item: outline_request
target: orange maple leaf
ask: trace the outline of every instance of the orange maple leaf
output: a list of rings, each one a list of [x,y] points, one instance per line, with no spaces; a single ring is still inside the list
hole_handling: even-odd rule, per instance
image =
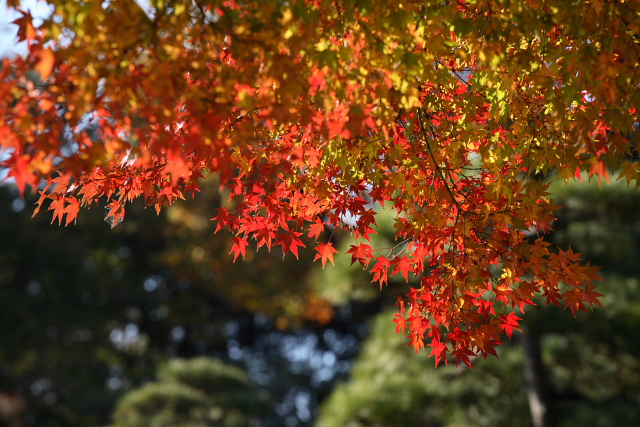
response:
[[[48,79],[52,73],[55,62],[55,55],[51,49],[45,48],[38,52],[38,61],[34,68],[40,75],[43,81]]]
[[[417,355],[419,352],[419,350],[424,348],[424,339],[415,332],[412,332],[409,337],[410,338],[408,346],[413,346],[416,353]],[[435,349],[433,350],[431,354],[432,356],[434,353]],[[446,350],[446,345],[445,348]]]
[[[315,238],[319,237],[324,230],[324,223],[318,218],[316,218],[316,221],[310,225],[308,229],[310,238]]]
[[[328,259],[331,263],[335,266],[334,258],[334,254],[338,252],[334,247],[332,243],[321,243],[315,247],[316,252],[317,250],[316,258],[315,256],[314,261],[320,259],[324,268]]]

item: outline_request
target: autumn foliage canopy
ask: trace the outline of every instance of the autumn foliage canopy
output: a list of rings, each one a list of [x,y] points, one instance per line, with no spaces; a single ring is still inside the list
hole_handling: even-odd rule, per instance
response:
[[[406,296],[400,297],[394,321],[416,351],[427,346],[437,362],[470,363],[471,356],[496,354],[494,347],[520,326],[517,314],[538,297],[576,312],[598,302],[596,268],[583,263],[573,250],[552,250],[542,236],[551,229],[556,209],[547,194],[549,178],[566,181],[587,175],[608,181],[608,171],[619,170],[619,176],[637,186],[638,171],[635,129],[640,105],[640,3],[635,1],[497,0],[388,1],[384,0],[197,1],[149,1],[144,9],[130,0],[86,1],[49,0],[51,14],[39,25],[13,0],[9,5],[19,11],[19,38],[29,46],[27,55],[3,60],[0,70],[0,142],[3,165],[21,192],[36,191],[41,195],[36,208],[52,211],[53,220],[69,226],[83,207],[106,205],[110,223],[122,222],[128,203],[139,197],[159,211],[185,195],[197,193],[200,180],[215,176],[231,200],[213,215],[218,227],[232,232],[234,259],[245,255],[248,246],[280,249],[295,256],[310,240],[323,266],[332,262],[336,251],[329,230],[346,229],[358,239],[348,252],[383,287],[394,274],[411,283]],[[370,243],[379,207],[395,211],[396,247],[382,249]]]

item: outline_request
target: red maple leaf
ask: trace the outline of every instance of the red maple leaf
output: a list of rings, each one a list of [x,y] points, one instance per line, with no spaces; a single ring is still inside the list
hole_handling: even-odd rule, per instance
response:
[[[455,361],[456,367],[462,362],[466,364],[470,369],[474,369],[469,356],[475,356],[475,353],[466,347],[459,347],[454,350],[451,353],[452,356],[455,356]]]
[[[309,78],[309,82],[311,86],[310,91],[310,95],[315,95],[318,90],[324,89],[326,81],[324,75],[325,77],[325,71],[322,69],[316,69]]]
[[[297,232],[292,231],[287,233],[279,233],[276,245],[282,245],[283,255],[285,255],[290,251],[298,260],[299,256],[298,247],[305,247],[304,243],[298,238],[303,233]]]
[[[21,197],[23,198],[27,183],[33,188],[37,188],[37,181],[35,176],[30,169],[30,163],[31,159],[30,156],[24,155],[17,155],[3,163],[3,166],[9,166],[9,172],[6,178],[12,177],[14,178]]]
[[[560,306],[560,300],[563,296],[555,289],[547,289],[543,295],[545,298],[545,302],[547,306],[553,303],[554,304],[558,306]]]
[[[596,286],[594,285],[587,285],[589,286],[585,286],[583,293],[583,300],[592,306],[594,305],[594,304],[599,306],[602,307],[602,305],[599,300],[598,298],[603,296],[603,295],[595,291]]]
[[[259,248],[266,245],[269,250],[271,249],[273,240],[276,238],[276,233],[270,228],[268,227],[258,228],[254,237],[257,241],[257,248]],[[283,245],[283,251],[285,255],[287,253],[284,250],[284,243]],[[295,253],[297,258],[297,249]]]
[[[579,289],[566,290],[563,294],[563,298],[565,303],[565,308],[569,308],[572,312],[575,318],[578,310],[587,311],[587,310],[583,303],[583,295]]]
[[[403,333],[404,333],[407,327],[407,323],[405,318],[399,313],[395,313],[394,316],[393,323],[396,323],[396,334]]]
[[[231,225],[238,221],[237,219],[230,216],[227,210],[223,207],[218,208],[219,214],[211,219],[214,221],[217,221],[217,226],[214,233],[217,233],[220,229],[225,228],[231,228]]]
[[[246,255],[246,247],[248,246],[248,242],[246,237],[236,237],[231,240],[235,243],[234,244],[230,252],[230,253],[234,253],[234,258],[233,262],[235,262],[238,257],[238,256],[242,255],[244,259]]]
[[[407,283],[409,280],[409,272],[412,272],[411,259],[408,257],[401,257],[394,261],[395,267],[393,271],[393,275],[398,274],[396,273],[401,273]]]
[[[367,267],[372,257],[373,259],[373,255],[371,246],[363,243],[359,245],[351,245],[351,249],[346,252],[352,254],[352,259],[351,266],[358,260],[363,267]]]
[[[391,264],[389,260],[385,257],[376,258],[377,262],[374,266],[371,271],[374,275],[373,282],[379,281],[381,287],[388,282],[388,271]]]
[[[337,136],[347,139],[351,137],[350,131],[344,127],[344,122],[339,121],[327,120],[325,123],[329,131],[329,139],[332,139]]]
[[[354,230],[354,236],[358,239],[361,237],[369,241],[370,241],[370,239],[369,235],[372,234],[377,234],[377,233],[373,228],[369,227],[358,227],[358,228]]]
[[[519,327],[519,322],[521,319],[514,314],[516,313],[510,313],[507,315],[501,315],[500,318],[501,322],[499,326],[502,328],[510,339],[512,338],[512,333],[514,329],[521,332],[521,329]]]

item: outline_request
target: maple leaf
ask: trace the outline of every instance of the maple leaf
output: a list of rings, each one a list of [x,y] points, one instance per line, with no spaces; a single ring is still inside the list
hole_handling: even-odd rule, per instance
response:
[[[514,329],[522,332],[519,326],[519,322],[521,319],[514,314],[516,313],[510,313],[507,315],[500,315],[501,322],[499,326],[502,328],[510,339],[512,338],[512,334]]]
[[[640,185],[640,181],[638,171],[638,165],[627,161],[623,161],[617,180],[625,178],[627,185],[629,186],[632,180],[635,181],[635,188],[638,188]]]
[[[562,297],[564,301],[565,307],[570,309],[575,318],[578,310],[587,311],[587,310],[583,303],[583,297],[582,293],[580,289],[570,289],[563,293]]]
[[[123,205],[117,201],[113,201],[105,206],[106,215],[105,216],[105,220],[113,229],[117,225],[124,220],[124,216],[125,212]]]
[[[63,197],[59,197],[54,199],[49,206],[48,210],[53,210],[53,215],[51,223],[53,224],[57,219],[61,226],[64,216],[65,212],[65,200]]]
[[[26,41],[30,42],[36,38],[37,34],[36,30],[32,22],[33,18],[30,12],[26,12],[22,10],[18,9],[17,10],[22,16],[11,23],[19,26],[18,33],[18,42]]]
[[[223,228],[230,228],[230,226],[236,222],[235,218],[231,217],[226,209],[223,207],[218,209],[219,214],[211,219],[217,222],[217,226],[214,232],[215,234]]]
[[[309,238],[318,238],[324,230],[325,225],[324,224],[319,218],[316,218],[315,222],[311,223],[311,224],[308,229],[309,233]]]
[[[435,357],[435,362],[436,368],[443,361],[448,364],[447,358],[447,354],[448,350],[446,343],[433,339],[429,345],[432,349],[430,356]],[[417,354],[417,348],[416,351]]]
[[[325,77],[326,71],[320,69],[316,69],[312,74],[309,79],[310,87],[311,85],[310,91],[310,95],[315,95],[317,91],[325,88],[325,81],[326,83]]]
[[[66,200],[68,204],[64,209],[64,213],[66,214],[66,219],[65,226],[68,226],[72,222],[76,220],[78,212],[80,211],[80,204],[76,197],[70,197]]]
[[[560,306],[560,301],[562,298],[562,296],[558,290],[554,289],[547,289],[543,295],[545,298],[545,302],[547,306],[553,303],[554,304],[558,306]]]
[[[349,130],[344,127],[345,122],[339,121],[327,121],[326,123],[329,133],[329,139],[332,139],[336,137],[349,138],[352,136]]]
[[[356,239],[363,238],[369,241],[370,241],[370,235],[373,234],[377,234],[377,233],[373,228],[366,226],[368,227],[361,227],[359,226],[358,228],[354,230],[354,235]]]
[[[419,333],[413,332],[409,334],[409,342],[408,346],[413,346],[416,353],[417,355],[419,352],[419,350],[424,348],[424,341],[422,337],[417,334]]]
[[[393,263],[394,267],[393,274],[401,273],[407,283],[409,280],[409,273],[412,272],[411,258],[403,256],[396,259]]]
[[[338,252],[334,247],[332,243],[319,243],[315,249],[317,253],[313,261],[321,259],[322,264],[324,270],[327,260],[329,260],[335,267],[334,258],[334,254]]]
[[[454,349],[450,354],[455,357],[455,364],[457,368],[461,362],[466,364],[470,369],[473,369],[473,365],[472,365],[470,357],[474,356],[476,355],[472,351],[465,347],[461,347]]]
[[[256,232],[255,237],[257,241],[257,248],[265,246],[270,250],[273,244],[273,240],[277,237],[275,232],[269,228],[264,228],[260,227]],[[284,244],[283,246],[283,254],[286,255],[286,252],[284,252]],[[295,254],[297,259],[297,248]],[[220,224],[217,225],[220,227]]]
[[[81,189],[79,190],[78,194],[82,196],[83,202],[89,203],[97,198],[101,194],[103,187],[98,181],[93,181],[95,182],[90,182],[83,185]]]
[[[351,248],[346,252],[347,254],[351,253],[352,257],[351,266],[358,260],[363,267],[367,267],[373,255],[371,246],[366,244],[361,244],[359,245],[351,245]]]
[[[52,73],[55,62],[55,55],[52,50],[47,48],[42,48],[38,53],[38,62],[34,68],[40,75],[43,81],[47,80]]]
[[[383,257],[379,257],[375,259],[377,261],[371,271],[374,275],[372,282],[379,282],[381,289],[384,284],[388,283],[388,274],[391,263],[387,258]]]
[[[289,232],[287,233],[279,233],[277,237],[277,241],[276,245],[281,245],[283,252],[283,256],[290,252],[297,258],[299,258],[298,247],[305,247],[304,243],[298,238],[304,233],[296,232]],[[331,259],[333,263],[333,256]]]
[[[230,253],[234,254],[233,262],[235,262],[241,254],[244,259],[246,256],[246,247],[248,246],[248,242],[246,237],[236,237],[232,239],[234,243],[230,252]]]
[[[396,323],[396,334],[403,333],[404,333],[407,327],[407,324],[406,320],[402,314],[398,313],[397,312],[394,316],[393,322]]]
[[[598,161],[594,161],[589,171],[589,178],[596,174],[600,186],[601,184],[602,177],[604,177],[607,183],[610,184],[609,176],[607,168],[605,163],[601,160],[596,160]]]
[[[602,305],[599,300],[603,295],[595,291],[596,285],[589,285],[584,287],[582,295],[583,295],[583,300],[592,306],[595,305],[602,307]]]
[[[29,185],[33,188],[37,188],[36,178],[30,168],[30,157],[26,156],[16,155],[2,164],[10,168],[7,178],[13,177],[15,180],[21,197],[23,197],[27,185]]]

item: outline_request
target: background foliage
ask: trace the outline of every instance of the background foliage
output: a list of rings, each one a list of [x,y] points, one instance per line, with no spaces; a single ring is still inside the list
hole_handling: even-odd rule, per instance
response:
[[[260,425],[399,425],[530,425],[523,361],[520,332],[500,349],[500,359],[473,360],[474,371],[452,366],[434,369],[432,359],[414,355],[383,311],[390,308],[401,284],[380,292],[360,268],[349,268],[350,255],[336,259],[336,268],[309,270],[308,262],[283,263],[281,255],[260,251],[250,263],[230,263],[226,240],[187,225],[198,219],[198,205],[191,202],[176,206],[159,217],[142,209],[112,231],[96,209],[68,230],[50,226],[45,218],[27,219],[25,203],[7,186],[1,188],[2,210],[0,253],[0,283],[3,339],[0,343],[2,422],[9,426],[82,426],[124,422],[114,405],[128,390],[141,401],[155,399],[154,388],[174,381],[156,371],[175,357],[206,356],[242,367],[264,399],[255,412],[245,411]],[[539,338],[558,426],[632,425],[638,421],[640,354],[636,331],[640,322],[640,281],[636,268],[640,241],[637,212],[640,198],[622,184],[600,187],[594,182],[554,187],[556,203],[563,205],[552,240],[566,249],[569,244],[603,267],[603,308],[574,318],[568,310],[532,308],[524,316],[525,327]],[[267,284],[259,298],[247,305],[244,292],[254,292],[260,282]],[[247,392],[238,404],[249,405],[256,393]],[[347,236],[338,238],[337,247],[351,245]],[[193,258],[195,247],[202,247],[207,255]],[[316,404],[322,403],[316,423]],[[333,387],[335,380],[350,380]]]

